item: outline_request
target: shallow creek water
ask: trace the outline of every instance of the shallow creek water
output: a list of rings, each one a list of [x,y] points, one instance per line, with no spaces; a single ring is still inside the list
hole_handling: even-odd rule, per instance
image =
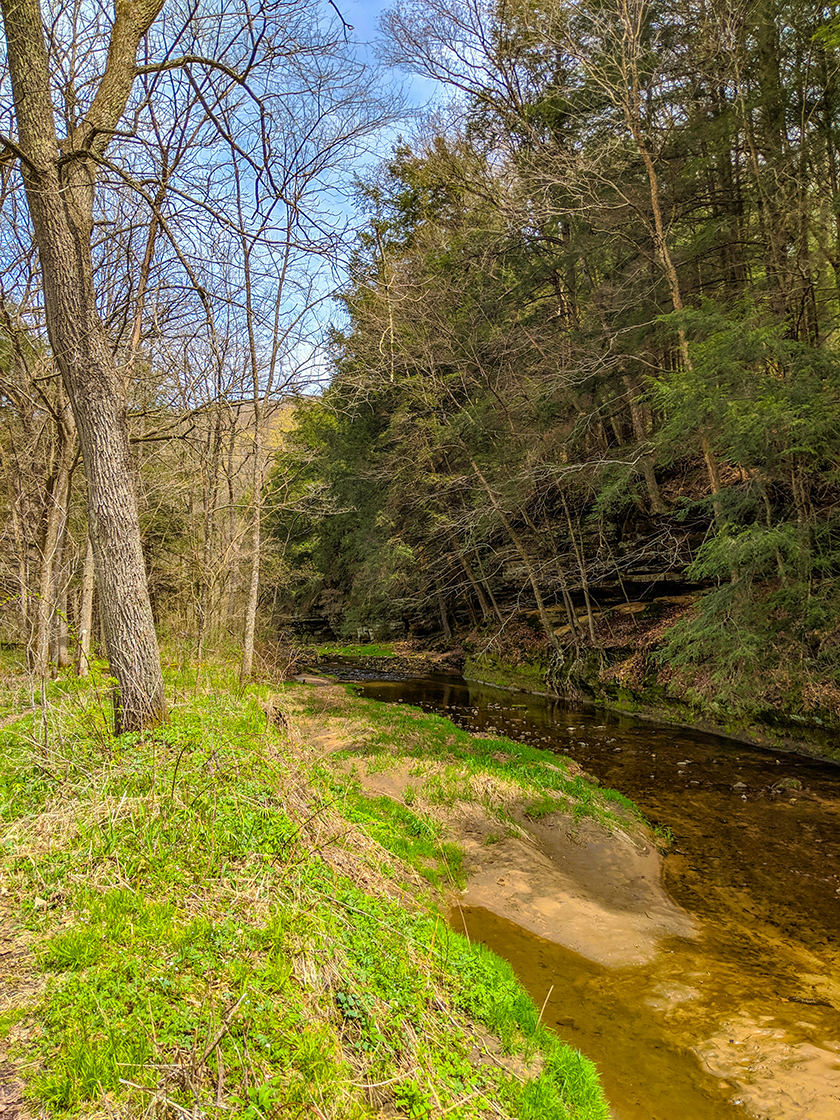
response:
[[[596,710],[574,709],[551,699],[497,689],[443,674],[415,677],[367,672],[345,662],[320,668],[357,684],[364,695],[378,700],[413,704],[444,715],[470,730],[498,734],[570,755],[603,783],[631,797],[651,821],[672,830],[674,840],[664,859],[663,882],[672,898],[696,919],[698,936],[661,940],[652,963],[611,969],[541,938],[481,907],[455,909],[453,923],[509,961],[540,1007],[547,996],[543,1020],[598,1064],[615,1120],[728,1120],[736,1116],[775,1120],[839,1120],[840,1111],[840,767],[793,754],[779,754],[727,739]]]

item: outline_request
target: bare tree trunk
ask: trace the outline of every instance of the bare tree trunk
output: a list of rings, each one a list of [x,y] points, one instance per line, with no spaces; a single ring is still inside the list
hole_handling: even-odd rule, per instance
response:
[[[621,84],[608,90],[622,109],[627,127],[633,138],[645,168],[653,222],[651,231],[658,260],[667,283],[674,311],[682,311],[684,307],[679,276],[668,242],[668,232],[663,212],[659,177],[654,157],[645,132],[645,95],[641,83],[639,64],[646,51],[644,39],[646,19],[649,9],[647,0],[619,0],[617,11],[621,37]],[[719,528],[723,526],[723,512],[719,494],[719,478],[716,457],[706,434],[703,434],[703,450],[712,492],[716,521]],[[692,371],[693,365],[685,331],[681,325],[678,329],[679,350],[685,370]]]
[[[70,475],[70,468],[66,448],[61,447],[57,471],[49,497],[50,504],[48,509],[44,539],[41,551],[41,568],[39,581],[35,641],[35,670],[39,676],[44,677],[49,669],[51,631],[55,607],[54,597],[55,573],[64,526],[66,522]]]
[[[476,548],[475,556],[482,582],[494,612],[500,624],[504,625],[505,619],[495,597],[489,580],[486,574],[482,563],[480,551]]]
[[[124,111],[135,77],[137,46],[162,7],[163,0],[117,0],[107,62],[96,93],[84,119],[59,146],[51,93],[51,79],[39,0],[2,0],[8,58],[18,129],[18,154],[42,272],[46,322],[52,351],[61,372],[81,444],[88,486],[88,520],[100,595],[100,606],[111,670],[118,683],[115,698],[115,724],[117,732],[142,728],[165,719],[164,687],[142,551],[124,399],[103,324],[97,311],[91,256],[94,191],[98,165]]]
[[[668,512],[667,506],[662,498],[657,479],[653,462],[649,453],[643,453],[641,457],[641,471],[647,486],[653,512],[657,514],[663,514]],[[641,446],[647,441],[647,433],[638,398],[638,390],[632,379],[625,373],[623,380],[627,392],[635,438]]]
[[[441,623],[445,641],[450,642],[452,638],[452,633],[448,618],[444,596],[438,592],[437,598]]]
[[[565,514],[571,542],[578,566],[584,598],[590,635],[593,645],[596,641],[596,634],[589,593],[588,579],[582,551],[578,544],[565,495],[561,494]]]
[[[79,615],[79,644],[77,670],[80,677],[86,677],[89,671],[91,641],[92,635],[95,576],[92,544],[88,536],[86,547],[82,579],[82,585]]]
[[[450,538],[461,566],[463,570],[479,604],[483,620],[491,614],[490,604],[468,561],[461,550],[454,535],[450,533]],[[493,599],[493,604],[499,623],[504,621]]]
[[[53,597],[54,601],[52,639],[52,660],[58,669],[67,668],[70,664],[68,648],[69,644],[69,607],[68,598],[71,564],[67,560],[68,544],[67,507],[65,511],[55,560],[53,576]]]
[[[251,555],[251,568],[248,595],[246,605],[242,655],[240,671],[240,679],[244,681],[251,675],[253,668],[253,660],[255,641],[256,619],[258,605],[261,550],[262,482],[255,477],[255,491],[252,504]],[[258,461],[255,449],[255,463]]]
[[[208,434],[208,465],[204,483],[203,505],[201,581],[197,606],[197,625],[196,652],[197,660],[201,663],[212,605],[211,597],[216,578],[213,569],[214,549],[218,547],[216,528],[219,482],[219,469],[221,458],[221,421],[218,402],[215,402],[211,412],[211,425]]]
[[[553,648],[559,648],[559,644],[550,619],[548,615],[538,582],[536,572],[520,538],[500,504],[492,488],[472,457],[470,457],[470,463],[476,476],[481,483],[491,503],[519,554],[525,568],[534,595],[537,608],[543,628],[545,634]]]

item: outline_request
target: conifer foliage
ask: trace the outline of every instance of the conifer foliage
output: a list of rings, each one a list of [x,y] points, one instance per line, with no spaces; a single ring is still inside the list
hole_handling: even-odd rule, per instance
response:
[[[515,613],[530,612],[547,646],[608,645],[604,608],[680,584],[706,593],[669,634],[658,656],[675,671],[714,677],[714,689],[736,695],[750,666],[765,673],[756,704],[836,707],[838,434],[840,375],[836,342],[840,289],[838,33],[823,6],[744,3],[620,0],[566,6],[552,0],[402,0],[385,18],[393,63],[448,85],[459,108],[459,124],[432,122],[361,187],[368,218],[343,297],[346,318],[334,337],[335,379],[327,394],[301,410],[297,439],[306,467],[301,493],[332,494],[332,515],[285,521],[291,553],[304,562],[297,602],[323,602],[343,629],[400,623],[450,633],[457,625],[499,627]]]

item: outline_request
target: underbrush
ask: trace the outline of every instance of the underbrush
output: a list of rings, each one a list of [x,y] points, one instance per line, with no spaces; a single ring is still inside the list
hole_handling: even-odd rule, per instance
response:
[[[102,675],[50,682],[44,691],[10,674],[0,688],[0,817],[3,823],[3,907],[30,931],[30,970],[46,975],[45,991],[34,1001],[5,999],[0,1009],[3,1044],[35,1107],[52,1116],[222,1116],[252,1120],[283,1118],[441,1117],[604,1118],[608,1112],[592,1064],[548,1033],[506,963],[451,931],[434,907],[440,883],[460,881],[460,855],[433,819],[414,807],[365,799],[294,728],[272,718],[278,699],[256,684],[241,690],[227,669],[206,667],[201,672],[169,670],[172,719],[161,731],[115,738],[109,733],[108,682]],[[395,737],[411,731],[444,749],[445,729],[393,708]],[[521,781],[535,785],[547,775],[521,747]],[[500,741],[470,740],[475,757],[490,767]],[[467,764],[467,744],[458,740],[447,765]],[[303,691],[291,685],[278,702],[289,713],[286,701]],[[384,715],[373,733],[388,734]]]

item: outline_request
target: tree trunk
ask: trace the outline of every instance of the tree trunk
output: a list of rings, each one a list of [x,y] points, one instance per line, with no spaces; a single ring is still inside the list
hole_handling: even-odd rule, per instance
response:
[[[537,578],[536,572],[520,538],[496,497],[495,493],[473,458],[470,456],[470,464],[488,496],[491,504],[499,517],[520,557],[525,567],[534,595],[538,613],[546,636],[552,648],[559,648],[559,643],[547,612]]]
[[[93,610],[95,575],[92,544],[88,537],[87,541],[83,571],[80,609],[79,614],[79,639],[78,662],[77,670],[80,677],[88,676],[89,668],[93,618]]]
[[[107,63],[96,94],[83,122],[59,145],[51,96],[51,80],[39,0],[1,0],[17,123],[22,175],[42,271],[46,323],[51,346],[76,420],[88,485],[88,519],[109,662],[116,681],[115,726],[118,733],[156,724],[165,718],[164,687],[142,551],[124,399],[103,324],[98,313],[93,282],[91,244],[96,158],[103,155],[124,111],[135,76],[135,60],[139,43],[161,8],[163,0],[117,0]]]
[[[54,595],[56,561],[59,554],[61,538],[66,520],[69,489],[70,469],[66,449],[63,445],[59,452],[59,461],[57,471],[49,497],[50,503],[47,516],[44,539],[41,551],[41,567],[38,592],[34,661],[36,673],[43,678],[46,674],[49,666],[51,630],[55,608]]]
[[[52,640],[52,660],[58,669],[69,668],[69,587],[72,562],[67,560],[68,548],[68,538],[67,513],[65,509],[54,566],[52,595],[54,600]]]
[[[444,639],[447,643],[451,641],[452,633],[448,618],[444,596],[438,592],[437,598],[441,623]]]
[[[261,486],[254,496],[252,514],[251,568],[248,595],[246,605],[242,657],[240,671],[240,678],[243,682],[252,674],[255,641],[256,619],[259,594],[260,561],[261,545]]]
[[[589,631],[592,644],[596,644],[596,633],[589,592],[588,579],[583,555],[576,538],[573,525],[565,495],[560,494],[567,522],[570,539],[577,562],[583,591]]]
[[[484,621],[491,613],[491,606],[467,559],[461,550],[456,537],[450,531],[449,536],[459,562],[475,595]],[[500,612],[496,609],[499,622],[503,622]]]
[[[251,554],[251,571],[245,613],[242,656],[240,670],[240,679],[244,682],[252,673],[259,591],[260,568],[262,543],[261,534],[261,523],[263,503],[263,477],[262,414],[261,405],[255,398],[254,406],[253,490],[252,505]]]
[[[483,585],[494,612],[501,626],[505,624],[505,619],[495,597],[489,580],[484,569],[480,551],[476,548],[474,552],[475,558]]]

